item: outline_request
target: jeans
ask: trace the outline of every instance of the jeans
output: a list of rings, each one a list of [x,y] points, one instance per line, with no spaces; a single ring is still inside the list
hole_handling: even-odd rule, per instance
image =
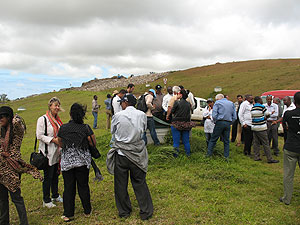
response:
[[[205,133],[206,140],[207,146],[208,147],[209,142],[212,136],[212,133]]]
[[[214,147],[215,147],[217,141],[221,135],[223,136],[224,148],[224,157],[227,158],[229,157],[229,145],[230,139],[229,141],[230,133],[230,128],[231,122],[227,121],[219,121],[221,120],[217,121],[214,128],[213,133],[211,137],[208,145],[207,154],[208,156],[212,156]]]
[[[58,175],[59,177],[58,170],[58,163],[51,166],[48,166],[44,171],[43,190],[43,200],[46,204],[47,203],[51,202],[50,193],[50,189],[51,187],[52,197],[52,198],[56,198],[59,197],[58,190]]]
[[[15,205],[19,216],[20,224],[23,225],[28,225],[28,221],[27,217],[26,210],[23,198],[21,195],[21,190],[19,189],[15,192],[10,192],[4,185],[0,184],[0,224],[3,225],[9,225],[9,207],[8,194],[9,192],[12,200],[12,201]]]
[[[188,130],[178,130],[172,126],[171,127],[173,142],[173,147],[178,150],[180,144],[180,140],[182,136],[182,141],[184,145],[185,151],[187,156],[190,156],[190,148],[189,137],[190,131]]]
[[[153,117],[147,117],[147,128],[149,129],[151,137],[155,145],[159,145],[160,143],[157,137],[156,131],[155,129],[155,125]],[[143,140],[145,141],[145,145],[147,145],[147,142],[146,131],[143,136]]]
[[[77,167],[69,170],[67,171],[63,171],[62,173],[64,181],[64,186],[63,203],[64,211],[63,215],[67,217],[72,217],[74,216],[75,206],[76,186],[77,186],[78,192],[84,211],[85,214],[90,214],[91,212],[90,194],[89,183],[88,185],[89,179],[89,168],[88,170],[86,166],[80,166],[82,167]]]
[[[93,116],[94,116],[94,120],[93,127],[94,129],[97,128],[97,122],[98,112],[92,112]]]

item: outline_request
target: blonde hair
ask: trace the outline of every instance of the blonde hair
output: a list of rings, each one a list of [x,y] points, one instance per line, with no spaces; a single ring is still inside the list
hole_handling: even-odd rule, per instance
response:
[[[61,104],[59,98],[55,97],[52,97],[48,102],[48,107],[50,110],[50,107],[53,103],[58,102],[60,106]]]

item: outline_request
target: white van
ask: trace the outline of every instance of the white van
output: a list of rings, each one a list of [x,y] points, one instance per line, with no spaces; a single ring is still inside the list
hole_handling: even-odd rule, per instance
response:
[[[194,120],[203,121],[203,111],[204,109],[207,105],[207,100],[203,98],[195,97],[194,98],[195,104],[195,108],[192,115],[191,114],[191,119]]]

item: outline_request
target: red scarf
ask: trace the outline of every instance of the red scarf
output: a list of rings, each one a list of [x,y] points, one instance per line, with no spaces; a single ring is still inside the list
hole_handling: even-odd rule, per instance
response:
[[[54,137],[56,138],[58,133],[58,131],[61,125],[63,124],[59,116],[58,115],[55,117],[53,117],[51,113],[49,112],[51,111],[47,111],[46,114],[46,115],[50,122],[53,128],[54,133]]]

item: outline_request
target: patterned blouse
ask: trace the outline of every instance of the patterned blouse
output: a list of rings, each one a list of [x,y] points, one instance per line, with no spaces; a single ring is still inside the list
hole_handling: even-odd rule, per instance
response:
[[[93,132],[89,125],[85,124],[78,124],[71,120],[68,124],[63,124],[60,128],[58,135],[62,140],[63,145],[62,149],[61,160],[61,171],[67,171],[74,168],[78,167],[85,166],[89,169],[91,164],[91,155],[89,149],[88,136],[92,135]]]

